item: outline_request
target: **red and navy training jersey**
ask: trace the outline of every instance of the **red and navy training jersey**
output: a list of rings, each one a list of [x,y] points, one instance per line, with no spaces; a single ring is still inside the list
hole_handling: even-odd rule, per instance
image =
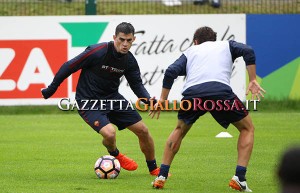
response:
[[[120,83],[120,78],[124,75],[136,96],[140,98],[150,98],[149,94],[142,83],[139,66],[135,58],[131,52],[124,54],[119,53],[115,50],[113,42],[104,42],[98,44],[89,46],[80,54],[74,58],[64,63],[56,74],[52,83],[53,85],[58,87],[69,75],[81,69],[81,73],[78,82],[76,90],[76,100],[101,99],[108,99],[117,94]]]

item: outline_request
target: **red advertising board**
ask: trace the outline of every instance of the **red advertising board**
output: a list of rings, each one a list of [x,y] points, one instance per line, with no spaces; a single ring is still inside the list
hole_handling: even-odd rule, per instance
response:
[[[4,53],[8,53],[4,58],[11,58],[8,60],[6,59],[4,63],[2,62],[0,69],[0,99],[31,98],[41,98],[41,88],[45,88],[52,80],[54,75],[63,63],[67,61],[68,40],[0,40],[0,52],[3,52],[0,56]],[[58,90],[53,97],[54,98],[68,97],[67,81],[64,81],[60,86]],[[39,57],[39,61],[35,59]]]

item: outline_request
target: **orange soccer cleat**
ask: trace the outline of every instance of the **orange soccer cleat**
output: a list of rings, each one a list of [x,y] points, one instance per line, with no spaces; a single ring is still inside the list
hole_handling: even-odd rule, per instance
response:
[[[250,190],[249,188],[246,181],[240,181],[238,177],[237,176],[233,176],[229,184],[229,187],[236,190],[243,192],[252,192],[251,188]]]
[[[133,160],[129,158],[123,154],[119,153],[119,155],[117,156],[115,156],[119,161],[122,168],[126,170],[131,171],[136,170],[138,168],[138,164]]]
[[[154,176],[158,176],[160,171],[160,168],[158,168],[154,169],[154,170],[150,172],[150,175]],[[170,175],[172,174],[168,173],[168,177],[172,176]]]
[[[157,189],[162,189],[163,188],[166,181],[165,177],[161,176],[157,177],[152,183],[152,186]]]

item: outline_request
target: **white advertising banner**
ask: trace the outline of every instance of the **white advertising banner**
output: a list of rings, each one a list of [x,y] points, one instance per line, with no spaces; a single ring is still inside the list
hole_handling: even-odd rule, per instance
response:
[[[0,66],[0,105],[32,105],[55,104],[62,98],[74,98],[76,86],[80,71],[73,74],[63,82],[53,97],[47,100],[42,99],[40,90],[50,84],[56,72],[64,62],[74,57],[84,50],[89,45],[104,42],[112,41],[116,26],[123,21],[132,23],[136,31],[136,39],[130,51],[135,55],[140,67],[143,82],[150,95],[159,98],[165,69],[177,59],[186,49],[192,45],[192,38],[196,29],[202,26],[210,26],[216,31],[218,40],[234,40],[245,43],[246,39],[246,31],[245,14],[228,14],[224,15],[218,14],[202,15],[145,15],[99,16],[56,16],[10,17],[0,17]],[[245,100],[245,63],[240,57],[234,64],[231,82],[231,86],[240,99]],[[184,77],[179,77],[174,84],[170,94],[169,100],[180,100],[184,81]],[[121,85],[119,91],[128,99],[135,103],[137,98],[130,89],[125,79],[121,79]]]

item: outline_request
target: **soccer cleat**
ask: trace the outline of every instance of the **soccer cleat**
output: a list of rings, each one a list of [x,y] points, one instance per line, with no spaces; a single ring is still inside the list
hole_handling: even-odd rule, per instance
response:
[[[158,176],[160,171],[160,168],[157,168],[153,170],[150,172],[150,175],[154,176]],[[168,177],[172,176],[170,175],[172,174],[168,173]]]
[[[150,172],[150,175],[154,176],[158,176],[159,172],[160,172],[160,168],[157,168],[153,170]]]
[[[162,189],[163,188],[166,181],[166,178],[162,176],[160,176],[156,178],[155,179],[152,183],[152,186],[157,189]]]
[[[229,184],[229,186],[233,189],[243,192],[252,192],[251,188],[250,190],[249,188],[246,181],[242,181],[242,183],[237,176],[233,176]]]
[[[126,170],[131,171],[136,170],[138,168],[138,164],[133,160],[129,158],[123,154],[119,153],[119,155],[117,156],[115,156],[119,161],[122,168]]]

